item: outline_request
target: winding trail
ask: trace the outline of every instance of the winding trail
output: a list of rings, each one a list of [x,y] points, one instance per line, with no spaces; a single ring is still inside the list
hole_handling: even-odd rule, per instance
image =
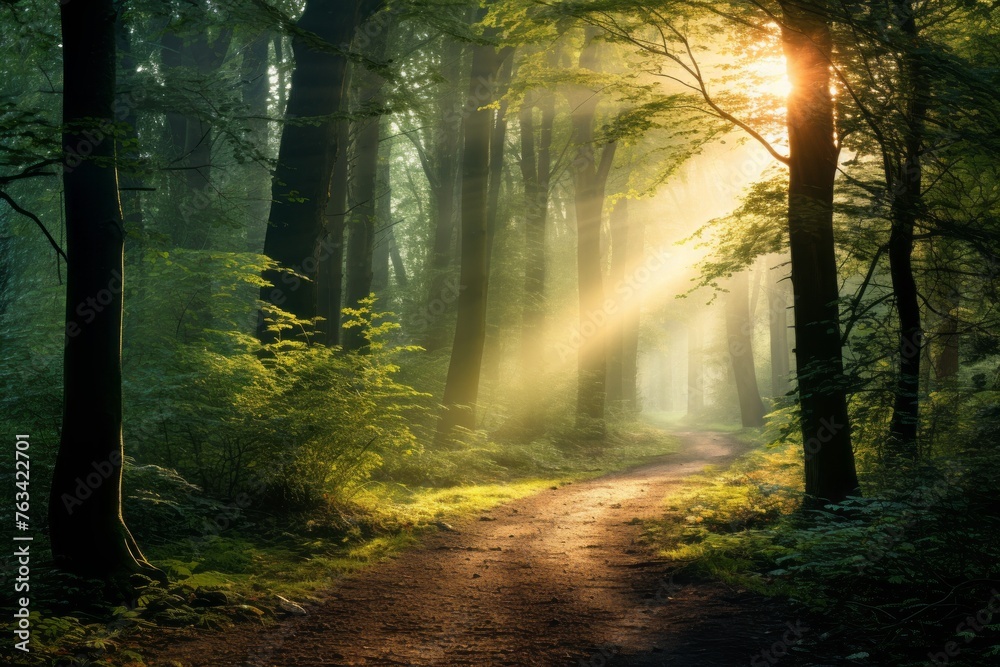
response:
[[[785,611],[758,598],[708,582],[682,584],[672,580],[667,563],[656,559],[640,542],[641,521],[661,514],[663,498],[685,477],[711,464],[727,464],[745,448],[725,433],[676,433],[681,440],[679,453],[661,457],[650,464],[540,493],[499,507],[456,526],[456,531],[436,533],[401,557],[370,568],[339,583],[325,601],[310,608],[309,614],[266,628],[240,628],[224,633],[170,634],[163,636],[149,664],[218,667],[233,665],[308,667],[342,665],[685,665],[750,665],[752,657],[780,637],[789,619]]]

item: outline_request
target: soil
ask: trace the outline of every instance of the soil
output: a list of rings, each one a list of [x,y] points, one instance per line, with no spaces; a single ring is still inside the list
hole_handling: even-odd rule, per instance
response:
[[[805,630],[791,609],[715,582],[675,580],[670,571],[677,566],[658,558],[640,540],[642,521],[660,516],[664,498],[688,476],[709,464],[727,464],[744,450],[743,445],[723,433],[680,433],[681,450],[634,469],[556,488],[496,508],[426,538],[418,548],[343,580],[319,603],[307,606],[308,615],[290,618],[270,627],[242,626],[223,632],[172,630],[160,632],[151,647],[150,665],[296,667],[347,665],[674,665],[711,666],[794,664],[794,654],[786,652]]]

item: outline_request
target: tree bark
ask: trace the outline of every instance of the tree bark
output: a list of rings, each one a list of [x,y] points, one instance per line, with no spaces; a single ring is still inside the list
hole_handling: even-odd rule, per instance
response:
[[[270,125],[267,120],[269,97],[271,90],[269,74],[269,46],[271,42],[271,34],[264,30],[250,44],[245,50],[241,67],[243,82],[243,101],[249,115],[257,117],[246,120],[250,131],[248,139],[258,147],[267,147],[270,136]],[[247,246],[250,253],[262,253],[268,214],[270,209],[270,173],[262,164],[254,173],[253,180],[248,186],[248,194],[252,200],[252,217],[247,227]],[[261,148],[261,153],[268,154],[267,148]]]
[[[295,62],[286,114],[287,119],[313,119],[319,122],[287,124],[282,134],[277,166],[272,183],[272,205],[269,225],[265,237],[264,253],[282,267],[295,273],[278,270],[266,270],[263,277],[273,285],[261,289],[261,300],[300,319],[311,320],[317,316],[317,304],[315,251],[323,230],[323,217],[327,207],[331,174],[339,148],[334,115],[342,110],[348,62],[346,56],[321,50],[304,37],[297,35],[291,40]],[[357,0],[345,3],[339,0],[309,0],[297,26],[334,47],[349,44],[356,27],[374,13],[380,5],[380,0]],[[258,331],[263,341],[272,339],[262,316]]]
[[[432,149],[434,154],[433,164],[427,165],[435,218],[435,228],[430,256],[429,271],[430,279],[426,305],[428,324],[424,337],[423,347],[430,352],[440,349],[446,342],[446,321],[439,309],[440,304],[448,302],[443,296],[450,291],[447,285],[453,256],[452,241],[456,234],[455,211],[461,132],[462,110],[450,87],[442,102],[441,126],[435,131]],[[461,78],[463,55],[463,46],[455,41],[450,41],[444,55],[444,79],[449,82],[457,82]]]
[[[507,117],[508,101],[503,98],[509,89],[513,68],[513,48],[504,48],[496,56],[500,64],[497,76],[497,82],[494,97],[500,100],[499,108],[495,115],[491,137],[490,154],[490,166],[487,207],[487,257],[490,261],[499,222],[500,204],[508,122]]]
[[[402,256],[396,242],[394,228],[390,227],[387,233],[387,242],[394,275],[398,286],[404,288],[408,286],[409,282],[404,265]]]
[[[601,223],[606,184],[616,149],[615,143],[605,145],[598,158],[594,148],[596,108],[600,98],[590,89],[579,87],[571,91],[573,139],[578,151],[574,161],[575,205],[577,224],[577,262],[579,297],[579,314],[578,381],[576,419],[578,429],[601,439],[605,435],[606,342],[601,331],[604,293],[601,259]],[[589,28],[579,60],[580,70],[598,71],[599,59],[596,41],[597,31]]]
[[[789,193],[788,216],[795,314],[796,355],[801,423],[805,456],[805,492],[817,502],[837,502],[859,491],[851,440],[841,346],[838,299],[839,289],[833,232],[833,191],[839,151],[835,141],[834,106],[830,88],[832,41],[828,13],[824,0],[806,6],[782,1],[782,40],[792,87],[787,106],[789,143]]]
[[[608,328],[607,383],[606,399],[608,408],[618,412],[624,412],[625,356],[625,330],[624,313],[620,310],[610,315],[610,322]],[[628,249],[629,243],[629,230],[628,199],[620,199],[610,213],[610,269],[608,277],[611,284],[616,285],[624,283],[630,257]]]
[[[961,288],[957,276],[948,276],[944,285],[941,304],[942,318],[937,332],[938,340],[938,350],[934,362],[936,382],[941,386],[953,388],[957,383],[960,366],[959,323],[957,312],[961,306]]]
[[[205,213],[211,200],[213,128],[205,119],[176,112],[168,112],[167,118],[175,156],[175,166],[183,168],[180,180],[173,185],[179,191],[175,200],[179,208],[173,219],[171,234],[174,245],[187,249],[206,250],[211,244],[211,224]],[[163,63],[166,67],[166,76],[176,76],[182,68],[197,74],[199,82],[203,82],[219,69],[228,53],[233,29],[224,26],[212,41],[205,32],[179,34],[170,30],[164,36]]]
[[[771,394],[775,398],[787,395],[790,389],[789,378],[790,370],[788,330],[788,321],[787,317],[788,307],[787,288],[782,274],[775,280],[769,281],[767,292],[768,298],[770,346]]]
[[[532,396],[531,390],[545,374],[544,351],[546,316],[546,233],[551,175],[551,150],[555,112],[554,96],[544,91],[536,102],[541,111],[536,148],[534,113],[535,104],[524,101],[519,116],[521,154],[519,162],[525,196],[525,265],[521,339],[521,374],[526,397]],[[543,428],[544,407],[540,401],[527,399],[522,422],[528,433],[539,433]]]
[[[741,422],[744,427],[759,427],[764,425],[765,408],[759,392],[752,346],[752,326],[749,301],[749,276],[745,270],[733,275],[730,284],[730,291],[726,300],[726,324],[728,348],[740,406]]]
[[[130,573],[141,573],[165,581],[165,577],[146,561],[126,526],[121,511],[122,462],[123,458],[121,346],[124,231],[115,165],[115,142],[113,134],[116,63],[115,32],[116,15],[112,0],[96,0],[90,3],[70,2],[61,4],[62,48],[64,58],[63,133],[65,207],[68,262],[66,284],[66,340],[64,354],[64,404],[60,443],[52,480],[48,517],[53,557],[60,566],[78,574],[108,579],[126,591]]]
[[[349,153],[345,150],[338,156],[332,173],[330,190],[331,194],[326,213],[326,234],[319,246],[317,255],[318,265],[318,315],[324,319],[319,325],[327,346],[336,346],[341,344],[341,312],[343,292],[343,282],[344,244],[349,164]],[[338,144],[346,147],[349,140],[349,124],[347,120],[338,121]]]
[[[458,317],[443,402],[443,410],[438,426],[438,441],[448,441],[456,428],[474,429],[476,424],[476,407],[486,335],[486,311],[489,275],[488,240],[488,201],[491,141],[495,111],[484,107],[492,96],[489,89],[499,66],[497,50],[491,45],[480,44],[473,47],[473,53],[467,113],[464,125],[462,162],[461,243],[461,288],[458,299]]]
[[[390,274],[390,257],[389,240],[393,224],[392,213],[391,161],[392,155],[391,126],[384,116],[381,120],[380,140],[376,181],[376,213],[375,218],[377,225],[374,243],[372,291],[381,296],[389,288]]]
[[[375,234],[379,223],[377,219],[379,193],[378,188],[379,157],[381,133],[381,117],[376,115],[351,122],[351,131],[353,140],[351,166],[348,178],[347,251],[345,308],[357,309],[361,307],[361,302],[369,297],[372,291],[374,275]],[[357,88],[357,107],[354,112],[371,112],[381,104],[380,90],[383,84],[382,78],[372,71],[359,72],[360,84]],[[344,328],[342,343],[345,351],[364,351],[369,346],[364,327],[351,325]],[[379,39],[372,55],[376,60],[384,56],[386,39]],[[380,224],[387,225],[389,221],[383,220]]]
[[[912,6],[909,0],[894,0],[902,20],[901,31],[907,41],[903,58],[902,74],[906,100],[904,124],[904,156],[889,185],[893,194],[891,210],[892,222],[888,250],[890,273],[899,321],[898,342],[899,367],[887,454],[913,460],[918,456],[917,430],[919,425],[920,371],[923,336],[919,301],[912,263],[915,225],[922,209],[922,176],[921,155],[924,138],[924,127],[927,111],[927,84]]]
[[[638,414],[640,410],[637,386],[638,380],[638,363],[641,302],[637,298],[625,309],[622,319],[623,334],[622,341],[623,346],[622,377],[622,400],[624,408],[634,414]],[[645,229],[643,223],[630,214],[628,220],[628,229],[627,250],[629,267],[639,267],[643,257]]]

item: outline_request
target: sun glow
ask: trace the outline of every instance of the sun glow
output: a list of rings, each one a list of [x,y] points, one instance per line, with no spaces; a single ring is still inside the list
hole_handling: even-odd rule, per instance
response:
[[[755,79],[754,83],[761,94],[778,98],[783,100],[787,98],[791,91],[792,86],[787,74],[786,60],[784,56],[765,57],[755,60],[750,67],[751,74]]]

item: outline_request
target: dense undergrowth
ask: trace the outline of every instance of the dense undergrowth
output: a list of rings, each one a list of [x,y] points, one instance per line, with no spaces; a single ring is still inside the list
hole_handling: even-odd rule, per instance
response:
[[[916,465],[890,461],[869,465],[863,476],[863,495],[816,511],[802,510],[802,454],[794,438],[779,439],[778,429],[747,435],[760,445],[726,470],[710,469],[688,480],[683,491],[668,498],[664,519],[647,525],[646,539],[689,575],[714,578],[770,596],[785,598],[801,610],[812,630],[793,647],[783,648],[788,664],[860,664],[904,666],[934,664],[991,665],[1000,661],[1000,565],[1000,452],[995,447],[998,422],[995,408],[980,407],[966,424],[960,424]],[[772,425],[782,422],[781,414],[772,416]],[[969,399],[982,404],[986,396]]]

